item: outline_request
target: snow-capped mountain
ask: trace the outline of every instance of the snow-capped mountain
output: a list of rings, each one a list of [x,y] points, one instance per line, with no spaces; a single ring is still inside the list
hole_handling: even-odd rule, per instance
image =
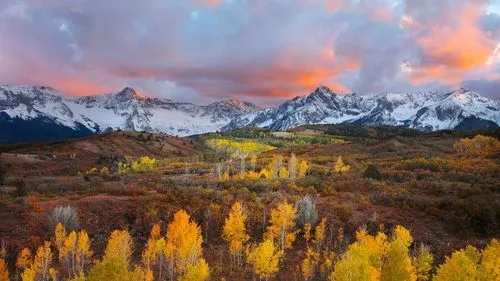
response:
[[[179,102],[166,99],[150,98],[143,95],[131,88],[125,88],[119,93],[95,96],[77,97],[64,95],[49,87],[23,86],[0,86],[0,134],[0,142],[4,142],[13,131],[20,131],[19,127],[27,127],[23,134],[30,135],[30,131],[37,127],[60,127],[67,131],[63,136],[55,136],[55,138],[61,138],[99,133],[114,130],[130,130],[160,132],[181,136],[205,133],[219,130],[230,122],[233,118],[259,110],[260,108],[250,103],[237,100],[230,100],[215,102],[205,106]]]
[[[285,102],[274,108],[265,109],[235,118],[222,130],[228,130],[248,126],[266,127],[276,130],[284,130],[305,124],[335,124],[346,123],[372,125],[389,125],[402,126],[427,131],[432,131],[446,129],[457,129],[468,130],[478,128],[495,128],[500,126],[500,101],[488,99],[467,89],[462,89],[447,93],[436,93],[432,92],[399,94],[387,93],[360,96],[356,94],[346,95],[337,95],[325,86],[320,86],[308,96],[298,97]]]
[[[251,126],[265,127],[277,130],[284,130],[305,124],[334,124],[345,123],[375,125],[394,125],[428,131],[446,129],[455,129],[496,128],[500,126],[500,101],[488,99],[466,89],[462,89],[447,93],[410,93],[404,94],[386,93],[371,95],[337,95],[325,86],[321,86],[307,96],[297,97],[271,108],[263,109],[250,103],[237,100],[229,100],[214,102],[208,105],[198,105],[173,101],[168,99],[151,98],[143,95],[131,88],[126,88],[117,93],[95,96],[77,97],[65,95],[49,87],[25,86],[0,86],[0,142],[8,142],[45,139],[53,139],[84,136],[114,130],[132,130],[158,132],[184,136]]]

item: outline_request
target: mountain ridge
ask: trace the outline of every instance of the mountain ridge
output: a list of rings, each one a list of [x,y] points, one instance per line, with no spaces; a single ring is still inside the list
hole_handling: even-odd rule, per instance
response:
[[[69,96],[50,87],[42,86],[18,85],[20,86],[0,86],[0,134],[11,136],[0,138],[0,142],[8,142],[17,141],[13,130],[18,134],[24,130],[29,136],[29,131],[38,126],[46,126],[56,132],[59,125],[66,132],[59,137],[67,137],[101,133],[106,131],[127,130],[159,132],[182,136],[193,135],[252,126],[269,128],[275,130],[287,130],[301,125],[314,124],[343,124],[384,125],[402,126],[425,131],[449,129],[469,130],[479,128],[496,128],[500,126],[500,101],[492,100],[464,88],[446,93],[429,92],[417,93],[383,93],[367,95],[350,94],[346,95],[338,95],[322,84],[308,95],[292,98],[274,107],[262,108],[249,102],[233,99],[222,100],[203,105],[146,96],[132,88],[126,87],[119,92],[102,95],[82,96]]]

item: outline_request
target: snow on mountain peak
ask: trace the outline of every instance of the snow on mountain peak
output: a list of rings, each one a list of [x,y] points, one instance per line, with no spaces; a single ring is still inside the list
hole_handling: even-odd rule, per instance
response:
[[[0,86],[0,117],[5,114],[12,120],[18,118],[24,120],[46,120],[62,126],[76,130],[84,128],[89,132],[97,133],[109,130],[140,130],[168,133],[174,135],[190,135],[249,126],[265,127],[277,130],[284,130],[306,124],[330,124],[349,123],[369,125],[394,125],[423,130],[493,128],[500,126],[500,102],[483,97],[467,89],[461,89],[448,93],[386,93],[371,95],[337,95],[325,86],[319,86],[310,95],[294,98],[274,107],[263,109],[251,103],[233,99],[214,102],[208,105],[199,105],[177,102],[166,99],[150,98],[128,87],[115,94],[81,97],[66,96],[51,88],[24,85],[22,86]]]

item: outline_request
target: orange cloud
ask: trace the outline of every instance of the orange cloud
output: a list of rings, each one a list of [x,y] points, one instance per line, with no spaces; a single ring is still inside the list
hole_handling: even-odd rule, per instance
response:
[[[420,65],[416,66],[412,74],[411,81],[417,83],[424,81],[429,81],[437,79],[448,82],[456,82],[461,80],[465,72],[478,68],[483,68],[490,58],[496,44],[489,38],[487,34],[478,27],[477,23],[479,19],[484,13],[484,5],[468,3],[457,9],[458,13],[452,17],[455,22],[441,22],[438,21],[422,24],[413,19],[403,26],[408,28],[411,34],[423,52],[423,56]]]
[[[115,88],[111,88],[104,85],[99,84],[94,80],[87,79],[82,77],[70,76],[64,76],[55,78],[54,84],[59,91],[73,95],[81,96],[85,96],[95,94],[101,94],[118,91],[119,89]]]

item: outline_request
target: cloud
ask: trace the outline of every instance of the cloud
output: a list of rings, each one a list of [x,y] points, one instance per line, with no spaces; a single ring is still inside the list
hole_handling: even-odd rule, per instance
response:
[[[309,93],[319,84],[324,84],[341,93],[356,92],[405,91],[459,84],[465,81],[497,81],[500,61],[493,52],[500,42],[500,15],[488,12],[488,1],[470,0],[417,1],[369,0],[254,0],[187,0],[183,1],[163,0],[135,1],[113,0],[31,1],[13,0],[0,3],[0,83],[22,83],[45,84],[73,94],[90,94],[116,91],[127,85],[135,87],[149,95],[207,103],[214,98],[240,98],[266,104]]]

